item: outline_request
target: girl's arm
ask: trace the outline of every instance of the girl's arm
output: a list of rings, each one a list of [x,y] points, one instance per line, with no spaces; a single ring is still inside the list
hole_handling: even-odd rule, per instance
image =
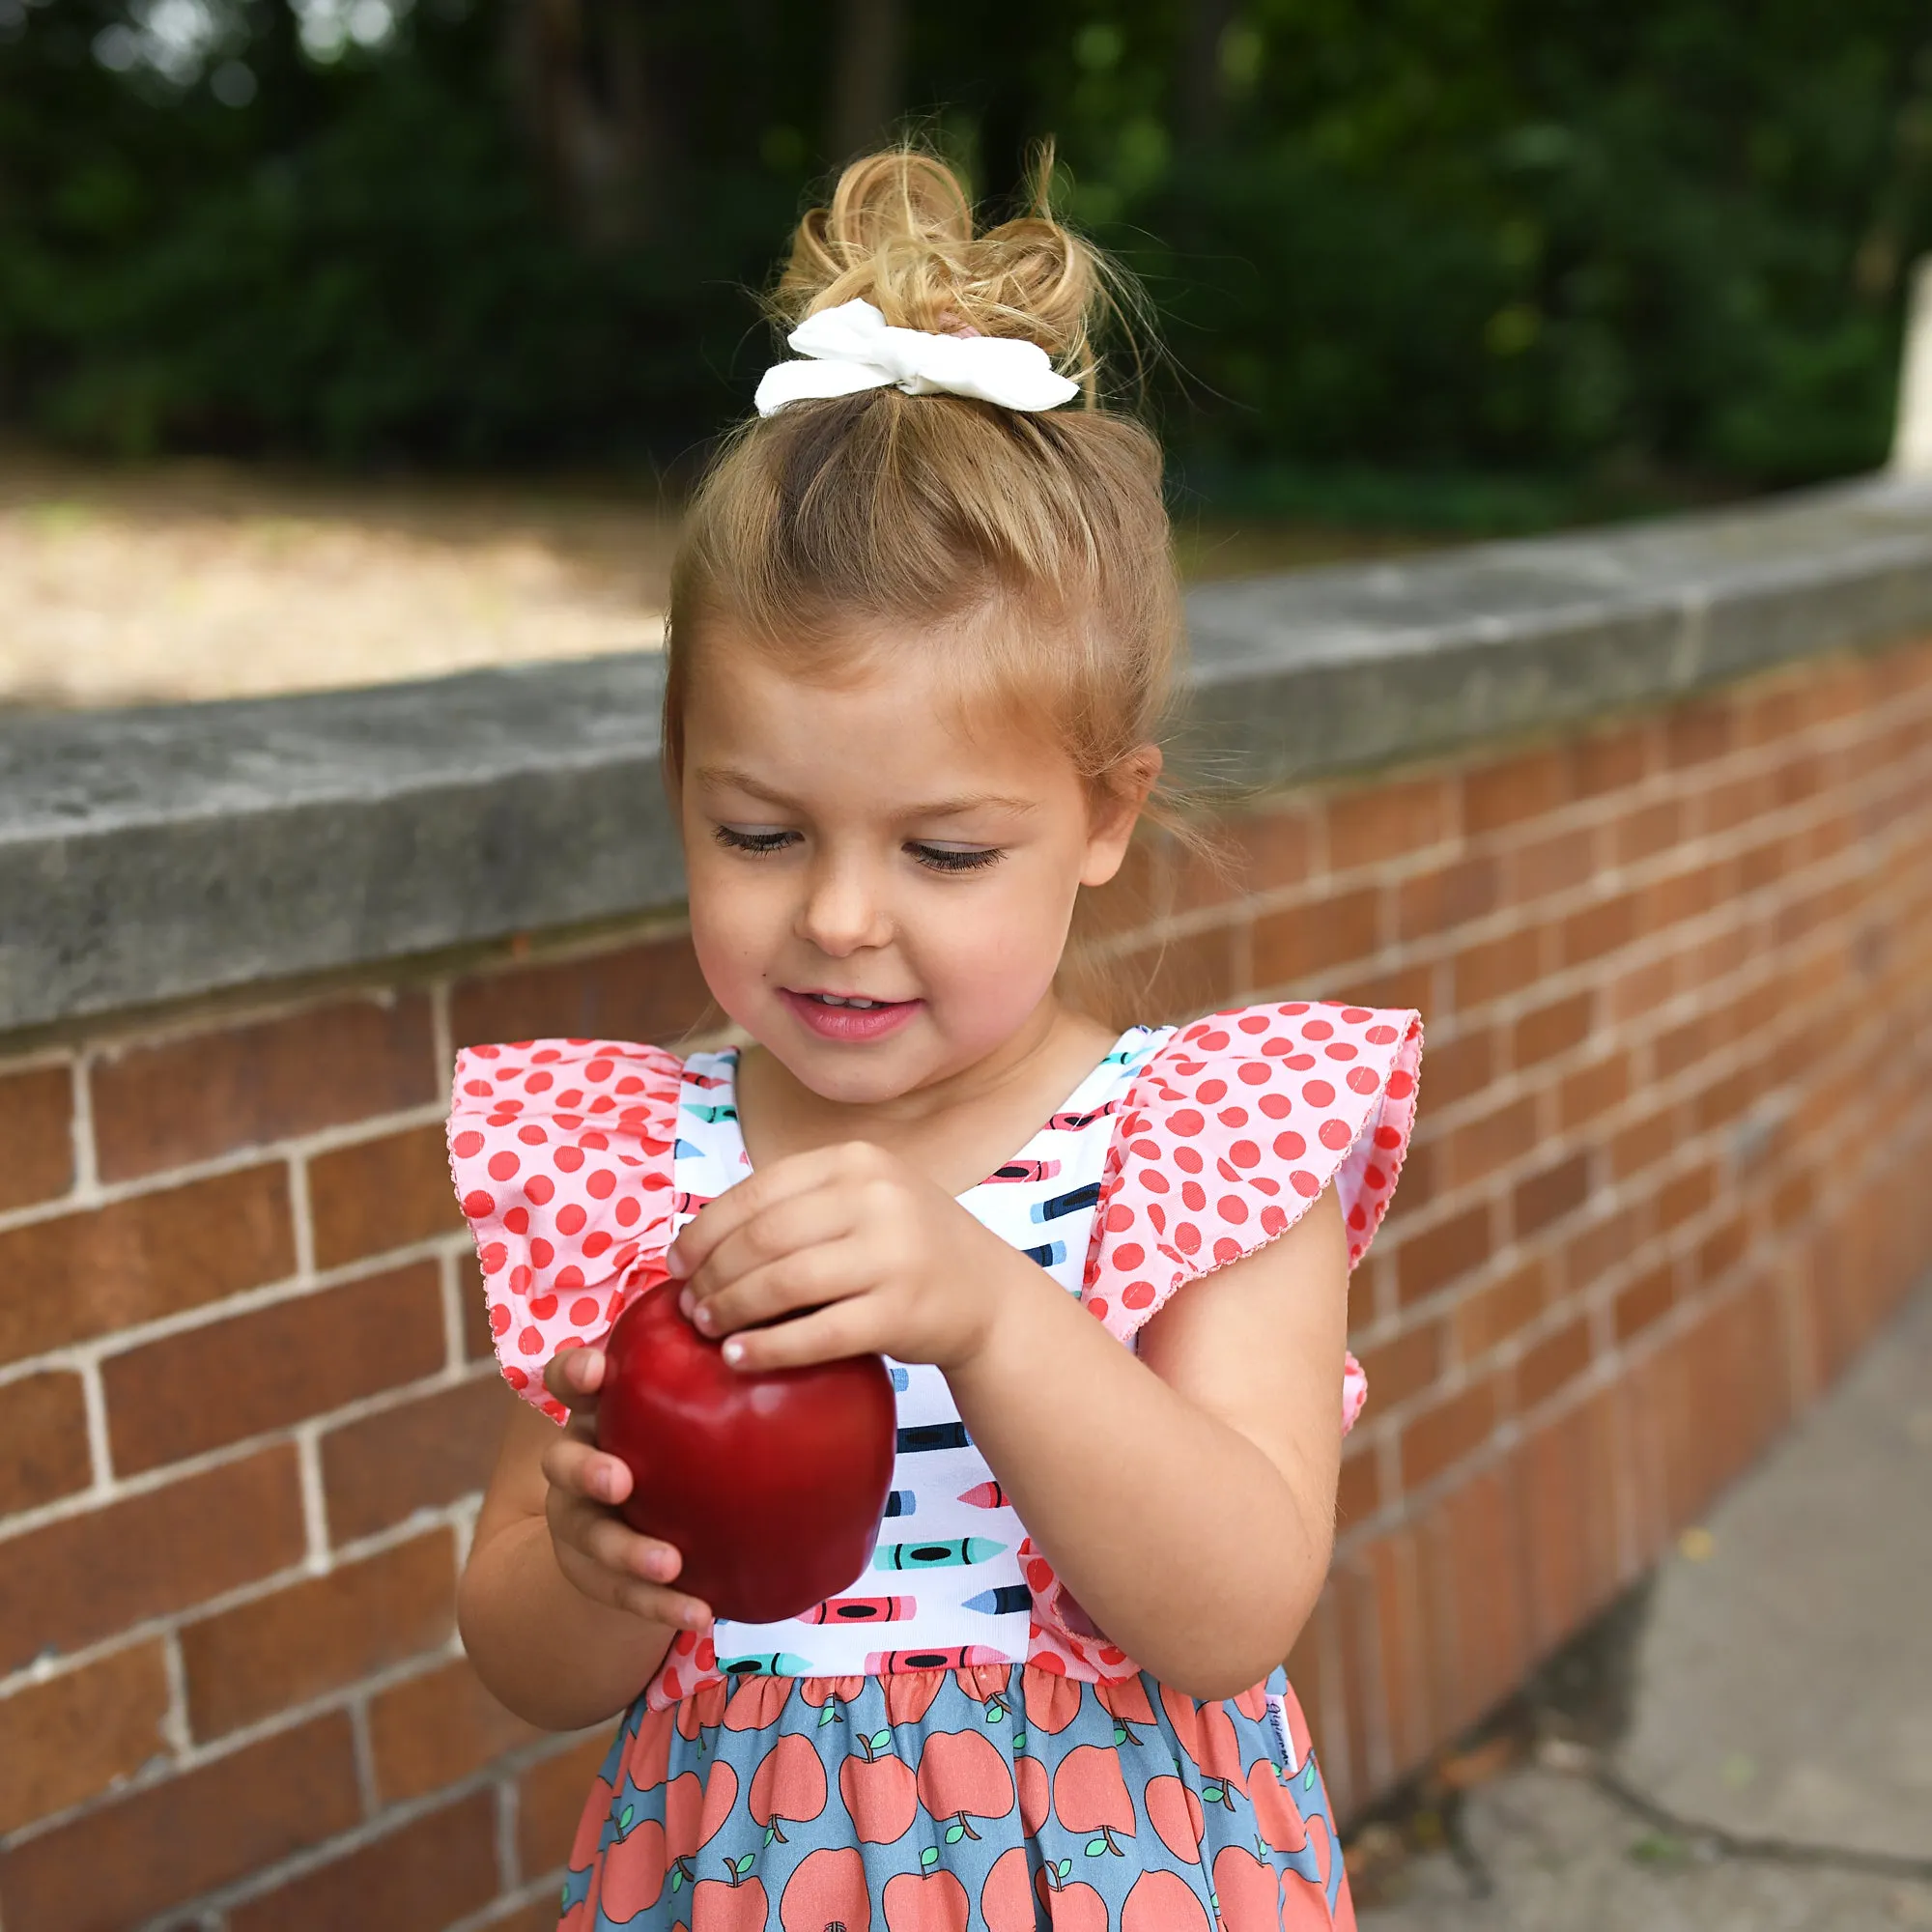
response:
[[[458,1622],[467,1652],[489,1690],[511,1711],[546,1730],[573,1730],[597,1722],[625,1708],[655,1673],[679,1628],[701,1629],[711,1621],[705,1605],[664,1586],[677,1574],[676,1552],[629,1529],[611,1508],[629,1493],[632,1475],[622,1461],[595,1449],[595,1409],[605,1357],[597,1350],[569,1350],[549,1363],[545,1386],[573,1412],[562,1430],[518,1400],[479,1516],[458,1595]]]
[[[746,1368],[773,1369],[874,1350],[944,1370],[968,1428],[1063,1581],[1108,1637],[1162,1681],[1201,1698],[1251,1688],[1284,1660],[1318,1597],[1329,1557],[1340,1448],[1348,1269],[1345,1231],[1331,1190],[1270,1246],[1188,1284],[1143,1330],[1138,1357],[1037,1267],[885,1150],[860,1143],[789,1157],[735,1187],[703,1209],[669,1251],[695,1319]]]
[[[1330,1191],[1270,1246],[1188,1284],[1142,1329],[1137,1358],[1051,1280],[1013,1281],[980,1349],[948,1373],[963,1419],[1034,1537],[1093,1623],[1153,1676],[1198,1698],[1230,1696],[1256,1684],[1285,1659],[1314,1607],[1329,1565],[1340,1453],[1348,1264],[1343,1220]]]

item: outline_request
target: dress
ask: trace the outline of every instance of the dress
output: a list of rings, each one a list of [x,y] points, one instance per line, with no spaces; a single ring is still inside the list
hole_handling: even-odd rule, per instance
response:
[[[1096,1632],[1035,1547],[960,1422],[939,1371],[892,1363],[900,1435],[892,1492],[868,1573],[799,1620],[684,1634],[627,1714],[586,1803],[563,1889],[563,1929],[928,1932],[1244,1932],[1353,1924],[1335,1832],[1302,1714],[1281,1671],[1238,1698],[1203,1704],[1154,1681]],[[1124,1343],[1184,1282],[1274,1239],[1332,1181],[1359,1260],[1392,1193],[1413,1113],[1420,1030],[1415,1014],[1296,1002],[1214,1016],[1183,1030],[1130,1028],[1028,1144],[960,1204],[1040,1265]],[[673,1056],[626,1042],[557,1040],[469,1049],[459,1059],[449,1142],[457,1188],[475,1232],[505,1378],[542,1407],[541,1366],[559,1346],[599,1338],[623,1306],[631,1277],[703,1204],[750,1171],[735,1110],[735,1055]],[[1352,1360],[1343,1397],[1346,1425],[1363,1397]]]

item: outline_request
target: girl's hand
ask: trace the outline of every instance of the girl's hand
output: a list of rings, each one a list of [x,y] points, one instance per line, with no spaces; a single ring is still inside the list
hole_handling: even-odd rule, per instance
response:
[[[709,1608],[697,1600],[667,1587],[681,1568],[681,1556],[672,1547],[632,1531],[611,1506],[623,1502],[635,1486],[627,1463],[596,1446],[597,1393],[603,1380],[606,1356],[596,1349],[568,1349],[552,1358],[545,1373],[545,1388],[570,1409],[570,1420],[543,1455],[542,1469],[547,1480],[546,1518],[559,1570],[590,1601],[672,1628],[704,1629],[713,1621]]]
[[[1038,1271],[922,1175],[875,1144],[857,1142],[788,1157],[761,1171],[704,1207],[668,1251],[670,1272],[686,1280],[681,1305],[703,1334],[726,1338],[726,1360],[747,1372],[788,1368],[872,1351],[953,1370],[978,1354],[1008,1294]]]

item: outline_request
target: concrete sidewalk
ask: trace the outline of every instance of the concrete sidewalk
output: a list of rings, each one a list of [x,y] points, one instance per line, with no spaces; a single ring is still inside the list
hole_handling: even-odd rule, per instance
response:
[[[1925,1288],[1822,1406],[1731,1492],[1643,1589],[1534,1686],[1514,1733],[1521,1747],[1514,1767],[1395,1825],[1370,1826],[1354,1839],[1363,1932],[1889,1932],[1932,1925],[1932,1287]],[[1462,1761],[1468,1775],[1512,1756],[1508,1729]],[[1415,1852],[1435,1833],[1444,1848]]]

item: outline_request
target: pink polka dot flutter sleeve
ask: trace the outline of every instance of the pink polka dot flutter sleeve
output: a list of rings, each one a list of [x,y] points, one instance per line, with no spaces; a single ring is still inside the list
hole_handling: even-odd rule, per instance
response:
[[[1252,1253],[1288,1231],[1332,1182],[1347,1229],[1351,1268],[1365,1253],[1392,1197],[1414,1120],[1423,1028],[1417,1012],[1297,1001],[1217,1013],[1182,1029],[1147,1066],[1130,1094],[1110,1150],[1083,1298],[1090,1312],[1125,1342],[1186,1282]],[[1352,1423],[1366,1389],[1350,1357],[1344,1424]]]
[[[559,1421],[565,1412],[543,1390],[543,1369],[559,1349],[597,1342],[629,1299],[660,1278],[671,1230],[672,1168],[681,1062],[660,1048],[629,1042],[572,1038],[469,1047],[458,1053],[447,1134],[452,1179],[476,1241],[493,1340],[505,1379],[528,1402]]]

